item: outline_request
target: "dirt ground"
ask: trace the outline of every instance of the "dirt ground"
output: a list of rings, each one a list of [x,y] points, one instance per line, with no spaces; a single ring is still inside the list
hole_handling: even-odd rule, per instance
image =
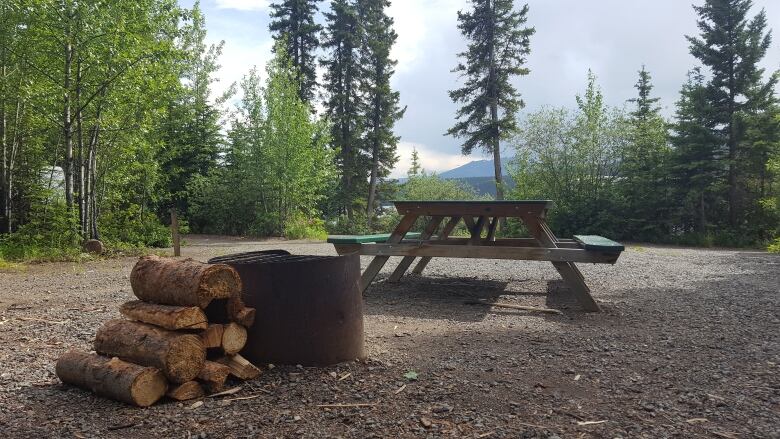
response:
[[[326,368],[274,367],[230,397],[202,399],[202,404],[167,402],[145,409],[132,408],[59,383],[54,373],[55,358],[69,348],[89,349],[99,323],[118,316],[117,306],[132,298],[128,277],[134,257],[83,263],[40,264],[0,273],[0,437],[144,437],[155,438],[332,437],[633,438],[780,438],[780,257],[759,252],[630,246],[615,266],[579,265],[604,312],[592,315],[575,310],[550,263],[477,260],[434,259],[423,276],[408,276],[394,284],[384,282],[396,262],[392,259],[365,297],[366,341],[369,359]],[[199,259],[241,251],[282,248],[297,254],[336,254],[327,244],[277,241],[256,242],[212,237],[190,237],[183,254]],[[476,299],[559,308],[564,315],[551,315],[465,304]],[[320,404],[363,404],[352,408],[323,408]],[[418,373],[416,382],[403,377],[409,370]]]

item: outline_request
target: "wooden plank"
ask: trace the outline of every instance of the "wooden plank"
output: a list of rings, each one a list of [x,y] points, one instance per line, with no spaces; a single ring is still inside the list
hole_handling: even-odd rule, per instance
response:
[[[540,247],[538,240],[531,238],[502,238],[491,241],[483,240],[480,244],[480,246],[506,247]],[[471,238],[457,237],[450,237],[445,240],[431,240],[427,243],[439,245],[467,245]],[[556,242],[558,248],[583,249],[577,242]],[[413,243],[411,242],[403,241],[400,243]]]
[[[460,215],[510,217],[519,217],[525,215],[543,216],[546,211],[552,207],[552,200],[518,200],[516,201],[394,201],[395,207],[400,214],[412,214],[431,216],[439,215],[448,216]]]
[[[363,244],[363,246],[370,245],[388,245],[400,242],[411,228],[414,224],[418,217],[419,216],[414,214],[404,215],[387,241],[387,244]],[[371,262],[361,276],[361,292],[365,292],[365,291],[388,260],[390,256],[376,256]],[[362,247],[361,248],[361,254],[365,254]]]
[[[339,255],[349,254],[350,253],[359,252],[362,244],[334,244],[334,248]]]
[[[626,249],[622,244],[601,236],[595,235],[574,235],[574,239],[583,246],[584,250],[589,250],[598,251],[618,253],[622,252]]]
[[[583,309],[590,312],[600,312],[601,310],[598,304],[592,296],[582,274],[573,262],[579,262],[581,261],[565,260],[563,261],[553,261],[553,265],[559,273],[570,290]],[[541,218],[537,222],[538,238],[542,244],[551,247],[557,247],[557,239],[547,224]],[[613,258],[611,263],[613,264],[619,254],[612,254]],[[599,253],[608,257],[609,253]]]
[[[361,255],[373,255],[386,258],[391,256],[442,257],[466,258],[501,259],[551,261],[600,263],[613,263],[617,256],[612,254],[586,251],[582,249],[556,248],[494,246],[472,245],[447,245],[435,244],[436,240],[420,244],[409,244],[405,243],[391,244],[364,244],[361,248]]]
[[[388,279],[389,282],[398,282],[408,268],[413,262],[415,258],[414,256],[405,256]],[[442,216],[435,216],[430,219],[420,237],[421,240],[428,240],[435,232],[444,219]]]
[[[455,228],[461,219],[461,216],[452,216],[448,222],[445,226],[436,242],[441,243],[446,242],[449,238],[449,236]],[[413,270],[413,274],[421,274],[433,257],[422,257]]]
[[[390,232],[385,234],[357,235],[329,235],[327,241],[328,243],[337,244],[349,244],[374,243],[385,243],[391,236]],[[406,235],[407,240],[408,239],[420,238],[420,233],[413,233],[413,232]]]

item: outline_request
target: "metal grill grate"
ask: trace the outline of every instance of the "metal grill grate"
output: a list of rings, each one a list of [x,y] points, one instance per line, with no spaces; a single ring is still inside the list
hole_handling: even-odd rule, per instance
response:
[[[282,250],[271,250],[269,251],[258,251],[234,254],[216,257],[209,260],[208,263],[243,264],[262,264],[312,261],[335,258],[335,256],[296,255],[293,255],[286,251]]]

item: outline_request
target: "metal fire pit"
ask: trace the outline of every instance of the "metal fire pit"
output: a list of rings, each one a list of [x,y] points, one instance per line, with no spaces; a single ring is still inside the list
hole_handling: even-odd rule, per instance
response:
[[[248,330],[247,344],[241,354],[253,363],[328,365],[365,357],[364,346],[362,296],[359,289],[360,267],[357,253],[340,256],[321,256],[293,255],[283,249],[235,254],[213,258],[208,263],[226,263],[237,270],[243,283],[242,297],[247,305],[256,308],[255,324]]]

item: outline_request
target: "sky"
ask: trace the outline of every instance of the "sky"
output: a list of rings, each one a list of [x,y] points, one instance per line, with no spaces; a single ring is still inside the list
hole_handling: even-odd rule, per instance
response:
[[[660,97],[665,115],[672,115],[681,85],[686,80],[686,73],[698,63],[689,53],[685,35],[697,35],[696,16],[689,0],[527,0],[529,7],[528,24],[536,29],[528,59],[529,75],[517,79],[515,83],[526,105],[519,116],[546,106],[574,107],[576,95],[584,90],[588,68],[594,72],[608,104],[619,107],[634,96],[638,70],[645,65],[652,75],[655,95]],[[399,161],[393,172],[392,177],[405,176],[409,166],[412,148],[417,148],[424,168],[429,171],[444,171],[483,157],[477,152],[467,157],[460,153],[461,141],[443,134],[454,124],[457,107],[448,97],[447,91],[458,87],[460,78],[450,70],[457,64],[457,53],[465,48],[466,42],[457,30],[457,11],[468,8],[468,0],[393,0],[388,13],[394,18],[398,39],[392,53],[399,62],[391,85],[400,92],[402,106],[408,107],[404,117],[396,126],[396,132],[401,138],[398,148]],[[201,0],[210,43],[225,41],[215,92],[219,92],[236,82],[255,65],[262,71],[271,54],[272,39],[268,31],[270,0]],[[765,8],[769,27],[775,30],[772,46],[762,64],[768,72],[780,69],[780,0],[754,0],[753,14]],[[181,0],[182,6],[190,7],[193,0]],[[321,9],[329,8],[329,0],[321,2]],[[527,2],[516,1],[517,8]],[[507,146],[503,154],[512,154]]]

